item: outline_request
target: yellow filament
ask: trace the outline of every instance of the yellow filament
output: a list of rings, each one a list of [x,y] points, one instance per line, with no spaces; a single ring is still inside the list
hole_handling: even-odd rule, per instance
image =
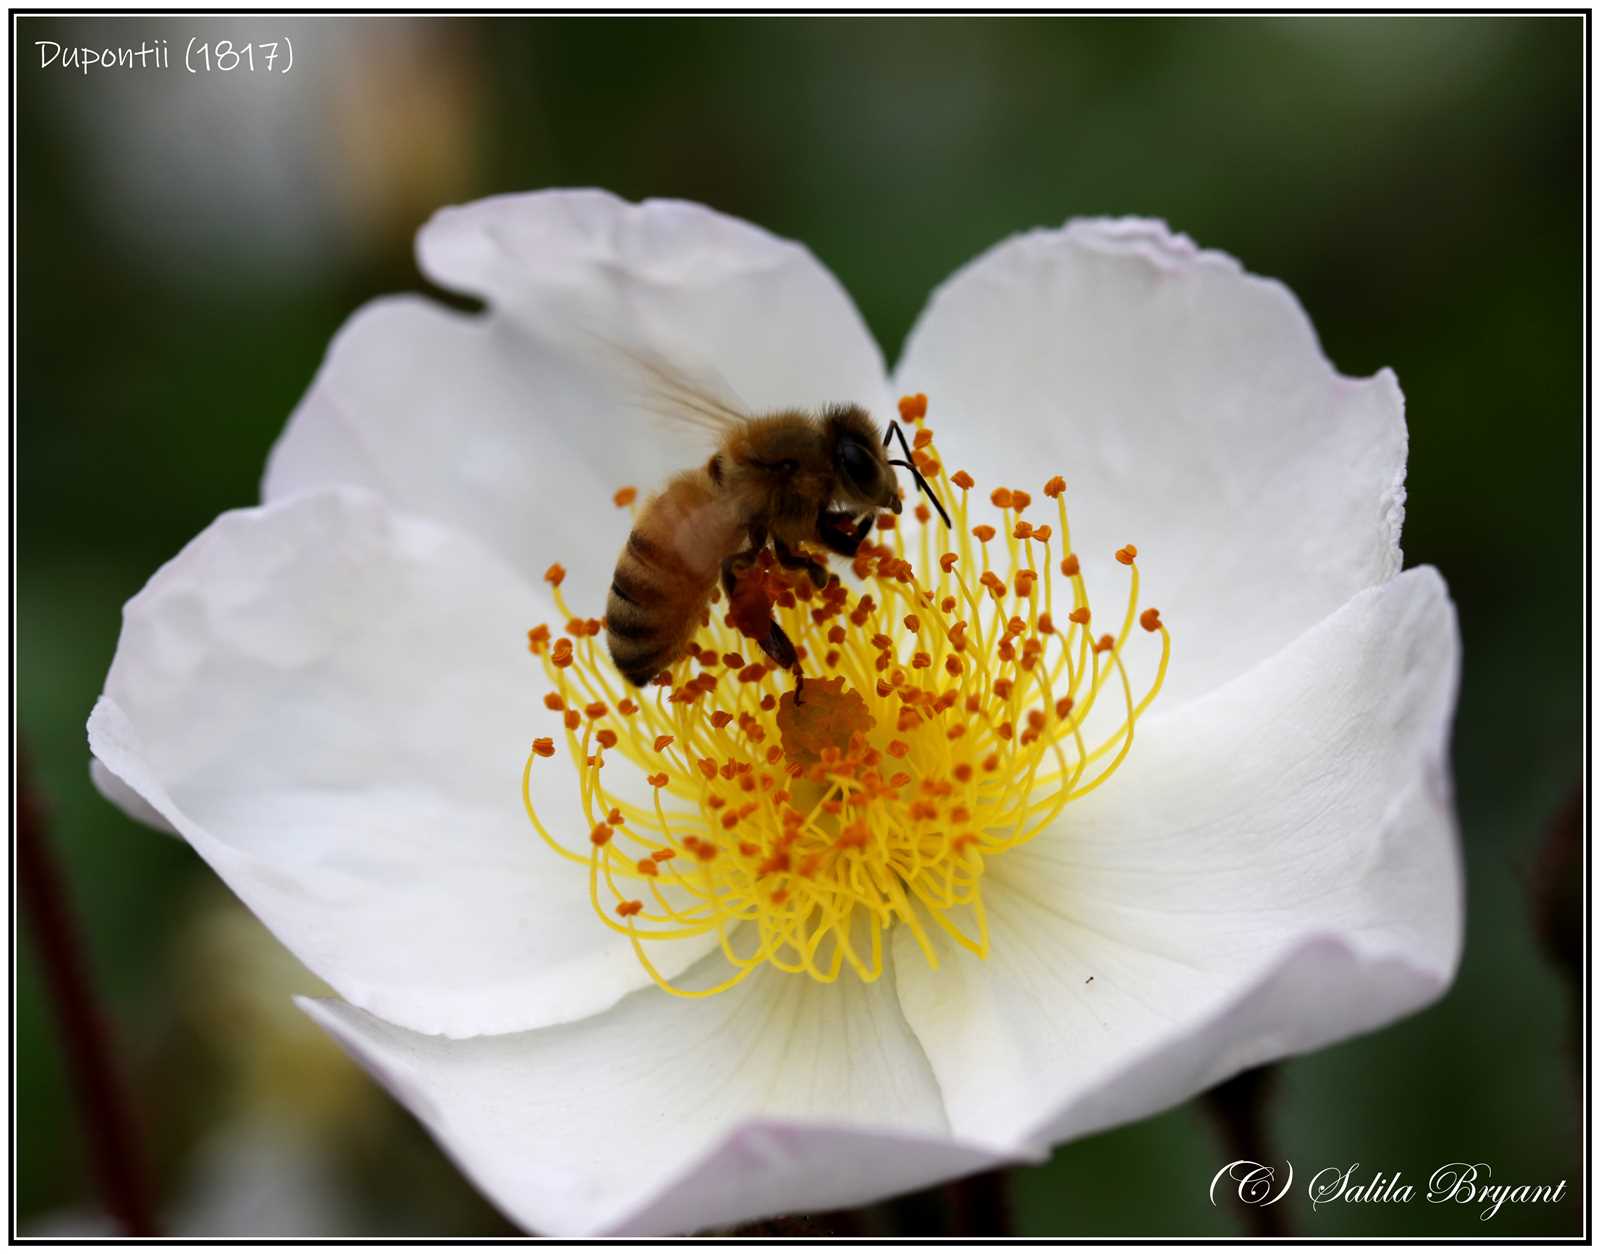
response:
[[[883,975],[886,934],[901,926],[935,969],[938,935],[983,958],[990,942],[981,889],[986,860],[1038,837],[1070,802],[1105,784],[1131,751],[1135,726],[1163,685],[1171,653],[1171,636],[1153,609],[1140,614],[1138,566],[1132,547],[1117,554],[1130,571],[1126,608],[1116,629],[1096,638],[1085,580],[1072,553],[1064,490],[1052,479],[1056,526],[1033,524],[1046,502],[999,489],[993,534],[975,529],[971,477],[947,474],[911,397],[901,414],[917,433],[915,460],[951,510],[954,536],[936,520],[923,524],[911,562],[901,528],[873,533],[853,562],[854,585],[832,580],[825,590],[773,567],[764,572],[778,592],[773,615],[800,650],[808,683],[839,678],[870,715],[869,729],[819,751],[787,742],[777,720],[781,699],[794,682],[726,621],[721,603],[668,679],[635,691],[619,678],[601,638],[601,623],[573,617],[560,591],[561,568],[549,573],[566,632],[530,631],[530,645],[556,695],[566,752],[578,766],[579,795],[588,831],[553,835],[538,814],[537,764],[555,745],[536,741],[522,774],[523,802],[534,831],[560,856],[587,866],[591,903],[602,924],[626,936],[651,980],[673,994],[702,998],[731,987],[764,964],[831,983],[847,971],[869,983]],[[664,978],[650,951],[655,944],[713,937],[729,973],[711,988],[685,989]],[[1136,698],[1123,656],[1136,622],[1159,637],[1160,652],[1150,688]],[[604,782],[623,762],[650,784],[649,805],[626,801]],[[1093,744],[1084,731],[1092,710],[1115,700],[1115,727]]]

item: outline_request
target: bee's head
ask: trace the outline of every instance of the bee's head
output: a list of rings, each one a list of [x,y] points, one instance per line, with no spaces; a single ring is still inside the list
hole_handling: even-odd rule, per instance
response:
[[[835,496],[841,504],[901,512],[901,499],[897,478],[884,450],[881,434],[863,408],[852,405],[831,406],[824,414],[824,429],[836,480]]]

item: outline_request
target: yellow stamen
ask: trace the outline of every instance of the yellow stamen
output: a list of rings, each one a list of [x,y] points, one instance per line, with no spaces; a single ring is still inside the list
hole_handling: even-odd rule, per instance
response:
[[[738,624],[748,607],[718,603],[684,659],[632,697],[600,640],[600,620],[577,618],[564,603],[559,563],[546,573],[566,628],[553,642],[547,625],[529,631],[529,646],[553,688],[544,703],[560,719],[589,830],[560,839],[546,829],[534,802],[533,763],[555,752],[552,738],[535,739],[523,772],[523,798],[529,822],[557,854],[587,866],[591,901],[598,921],[627,936],[649,976],[668,992],[700,998],[732,986],[764,964],[831,983],[847,970],[866,982],[883,975],[886,933],[902,926],[935,969],[937,934],[984,958],[990,943],[981,887],[987,860],[1032,839],[1054,822],[1066,805],[1105,783],[1131,750],[1135,724],[1163,686],[1172,640],[1156,608],[1139,609],[1138,549],[1130,543],[1114,552],[1131,576],[1126,608],[1117,630],[1091,633],[1088,591],[1070,541],[1063,477],[1050,477],[1041,490],[1057,507],[1056,527],[1022,520],[1032,495],[1018,488],[997,487],[987,498],[1000,513],[999,526],[971,521],[975,479],[963,470],[947,476],[925,420],[927,398],[901,400],[901,419],[913,427],[916,462],[951,508],[953,531],[932,536],[926,519],[913,563],[904,532],[888,514],[851,564],[863,587],[854,591],[836,577],[820,590],[760,555],[760,598],[796,646],[807,679],[798,705],[791,676],[750,651]],[[648,952],[656,945],[693,937],[714,938],[732,972],[712,989],[687,990],[664,978]],[[1122,655],[1135,623],[1160,639],[1160,654],[1149,689],[1136,699]],[[651,790],[649,804],[632,804],[605,786],[605,773],[632,768]],[[1117,717],[1087,724],[1109,700]]]

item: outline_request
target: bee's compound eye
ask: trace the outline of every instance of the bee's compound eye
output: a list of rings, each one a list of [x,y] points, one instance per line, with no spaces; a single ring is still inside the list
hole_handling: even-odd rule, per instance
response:
[[[864,495],[870,495],[875,487],[877,478],[877,464],[871,452],[857,440],[847,437],[840,441],[837,453],[838,467],[850,485]]]

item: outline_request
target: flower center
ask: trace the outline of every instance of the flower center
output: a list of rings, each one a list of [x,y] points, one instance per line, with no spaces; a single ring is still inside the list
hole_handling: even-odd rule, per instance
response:
[[[973,523],[976,483],[963,471],[947,476],[925,422],[925,396],[900,401],[919,469],[951,506],[955,530],[946,533],[919,502],[913,541],[887,513],[851,565],[859,590],[833,577],[822,589],[763,554],[734,597],[754,586],[797,648],[806,678],[796,700],[793,676],[771,664],[734,624],[742,618],[716,596],[688,655],[643,690],[629,690],[600,641],[602,622],[573,617],[561,594],[562,567],[547,572],[567,633],[553,640],[548,625],[529,631],[529,644],[553,687],[544,704],[561,715],[589,831],[561,840],[546,829],[535,802],[534,765],[557,752],[554,738],[534,739],[523,775],[524,802],[532,825],[557,854],[588,865],[591,902],[604,924],[627,935],[650,977],[669,992],[700,997],[728,988],[764,964],[829,982],[848,969],[867,982],[883,974],[885,933],[905,927],[935,969],[937,932],[982,958],[990,945],[981,889],[987,861],[1036,837],[1072,802],[1103,784],[1130,752],[1136,722],[1162,687],[1171,640],[1155,608],[1139,611],[1137,551],[1131,544],[1115,553],[1130,575],[1125,610],[1113,629],[1096,636],[1085,582],[1071,544],[1062,477],[1043,484],[1044,504],[1022,490],[998,488],[987,496],[995,521]],[[715,934],[731,974],[712,988],[687,990],[662,977],[650,955],[655,945]],[[1137,698],[1122,653],[1136,624],[1160,638],[1160,652],[1149,687]],[[635,776],[613,789],[620,758]],[[633,503],[633,489],[620,490],[617,505]]]

